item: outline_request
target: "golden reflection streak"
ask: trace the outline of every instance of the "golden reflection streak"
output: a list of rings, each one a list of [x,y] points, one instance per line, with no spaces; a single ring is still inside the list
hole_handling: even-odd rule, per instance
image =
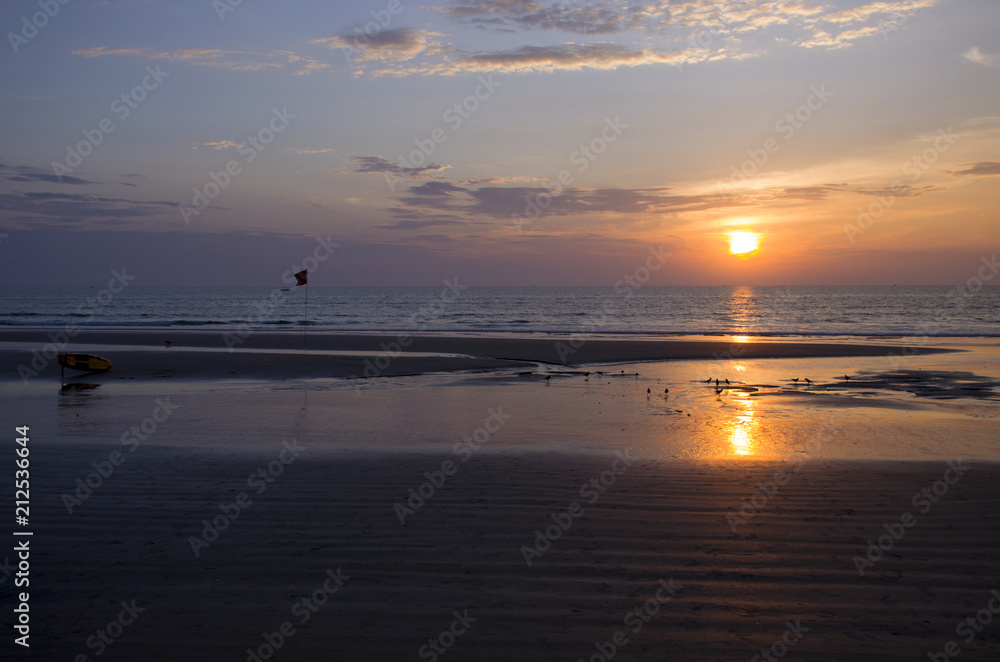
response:
[[[735,454],[741,456],[747,456],[754,455],[759,446],[758,431],[759,424],[755,416],[755,404],[751,398],[744,396],[742,397],[735,397],[731,400],[741,408],[740,412],[731,423],[729,440]]]

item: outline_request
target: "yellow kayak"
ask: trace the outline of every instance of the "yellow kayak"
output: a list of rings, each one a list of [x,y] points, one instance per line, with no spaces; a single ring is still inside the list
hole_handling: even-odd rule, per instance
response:
[[[62,353],[58,355],[58,363],[64,367],[82,371],[93,372],[105,372],[111,370],[112,364],[108,359],[94,355]]]

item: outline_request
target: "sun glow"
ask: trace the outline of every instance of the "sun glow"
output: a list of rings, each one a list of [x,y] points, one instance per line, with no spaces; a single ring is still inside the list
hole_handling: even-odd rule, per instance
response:
[[[729,244],[729,250],[731,254],[743,257],[747,257],[757,252],[760,247],[760,233],[742,230],[734,230],[727,233]]]

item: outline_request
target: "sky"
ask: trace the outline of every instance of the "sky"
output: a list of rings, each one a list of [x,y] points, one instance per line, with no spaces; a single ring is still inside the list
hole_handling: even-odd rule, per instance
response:
[[[610,285],[644,265],[653,249],[669,256],[648,282],[658,285],[863,285],[963,283],[997,252],[1000,221],[1000,3],[993,0],[478,0],[349,2],[236,0],[8,0],[0,9],[0,73],[0,285],[99,285],[124,266],[138,285],[275,285],[289,268],[307,265],[321,238],[338,246],[310,272],[311,285],[437,285],[447,278],[471,285]]]

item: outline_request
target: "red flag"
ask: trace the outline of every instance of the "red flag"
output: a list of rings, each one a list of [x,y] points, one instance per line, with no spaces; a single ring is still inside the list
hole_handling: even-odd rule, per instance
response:
[[[296,287],[304,285],[307,285],[308,279],[308,270],[304,270],[294,274],[297,282]]]

